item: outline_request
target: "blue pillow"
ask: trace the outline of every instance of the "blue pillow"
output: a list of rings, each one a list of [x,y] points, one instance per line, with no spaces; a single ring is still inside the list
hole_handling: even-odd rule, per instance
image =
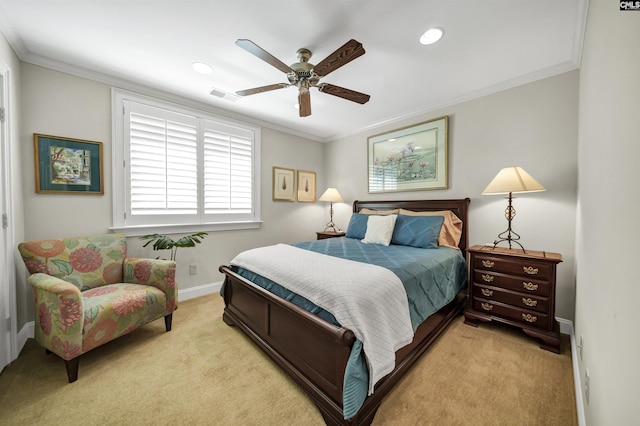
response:
[[[444,220],[444,216],[418,216],[398,215],[394,231],[392,237],[391,244],[411,246],[421,248],[438,248],[438,239]]]
[[[345,236],[349,238],[354,238],[360,240],[364,238],[366,233],[367,227],[367,223],[369,215],[361,214],[357,213],[353,213],[350,220]]]

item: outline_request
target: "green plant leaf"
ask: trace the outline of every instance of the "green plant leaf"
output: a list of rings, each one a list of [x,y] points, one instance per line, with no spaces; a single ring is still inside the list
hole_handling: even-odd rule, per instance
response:
[[[148,240],[142,247],[146,247],[153,242],[152,248],[155,250],[172,250],[171,255],[171,260],[175,260],[177,249],[181,247],[193,247],[201,242],[204,237],[209,234],[206,232],[199,232],[185,236],[175,241],[168,236],[159,234],[151,234],[139,237],[142,240]]]

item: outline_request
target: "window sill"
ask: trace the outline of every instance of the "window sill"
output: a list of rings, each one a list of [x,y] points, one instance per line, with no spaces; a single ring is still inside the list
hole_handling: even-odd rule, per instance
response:
[[[157,233],[166,235],[202,232],[208,232],[251,229],[257,229],[261,227],[262,221],[255,221],[253,222],[236,222],[216,223],[194,224],[153,225],[131,226],[120,227],[116,226],[109,228],[112,232],[121,233],[128,237],[134,237]]]

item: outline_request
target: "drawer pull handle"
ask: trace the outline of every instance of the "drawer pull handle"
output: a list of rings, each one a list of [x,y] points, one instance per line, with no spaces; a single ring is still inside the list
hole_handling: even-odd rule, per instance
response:
[[[488,296],[492,296],[493,294],[493,290],[487,289],[482,288],[481,290],[483,295]]]
[[[485,310],[487,311],[491,311],[493,309],[493,305],[489,303],[483,303],[485,302],[481,303],[481,307]]]
[[[522,313],[522,319],[528,322],[533,323],[537,322],[537,316],[529,314]]]
[[[524,267],[523,265],[523,268],[524,272],[530,275],[537,275],[538,273],[538,268],[533,268],[532,266]]]
[[[482,260],[482,265],[487,268],[492,268],[496,265],[495,264],[493,261],[487,260]]]
[[[482,277],[483,281],[488,282],[493,282],[494,278],[494,276],[487,274],[482,274]]]
[[[537,306],[538,301],[530,298],[524,298],[523,296],[522,300],[523,304],[527,305],[525,306],[533,307]]]
[[[533,291],[539,290],[538,289],[538,284],[535,284],[531,282],[523,282],[523,287],[528,290]]]

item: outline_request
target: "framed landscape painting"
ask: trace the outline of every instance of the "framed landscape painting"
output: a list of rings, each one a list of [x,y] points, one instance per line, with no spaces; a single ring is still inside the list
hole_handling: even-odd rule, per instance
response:
[[[368,193],[396,192],[422,190],[447,189],[448,163],[448,115],[437,119],[374,136],[368,138]]]
[[[40,134],[34,134],[35,168],[35,184],[37,193],[97,194],[103,194],[102,143]]]

